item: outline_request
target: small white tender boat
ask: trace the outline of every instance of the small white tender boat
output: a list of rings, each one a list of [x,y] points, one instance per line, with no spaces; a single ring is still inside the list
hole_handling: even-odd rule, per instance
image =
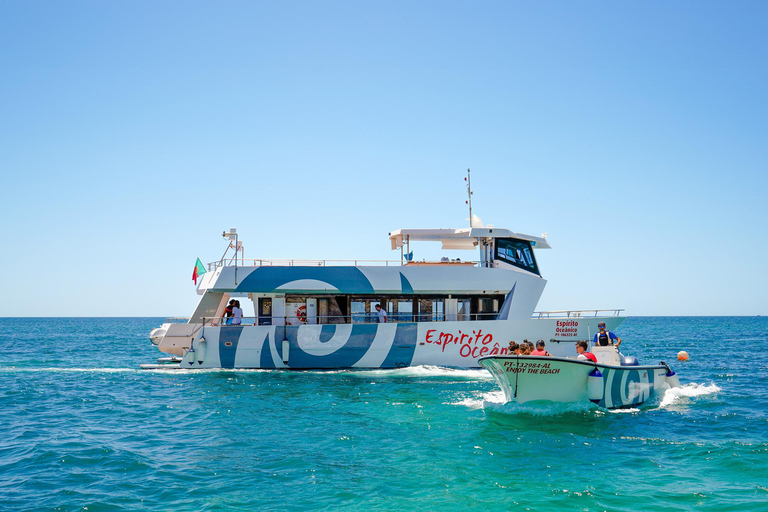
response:
[[[507,402],[523,403],[537,401],[560,402],[592,402],[606,408],[637,407],[658,392],[671,387],[679,387],[679,381],[675,373],[663,361],[658,365],[639,366],[635,357],[623,357],[615,346],[596,346],[591,348],[598,362],[559,357],[502,355],[479,358],[480,365],[489,370],[504,392]]]

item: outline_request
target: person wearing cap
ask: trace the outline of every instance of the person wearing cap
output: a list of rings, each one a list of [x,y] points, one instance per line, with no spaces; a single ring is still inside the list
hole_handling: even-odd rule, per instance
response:
[[[594,339],[594,345],[606,346],[615,344],[617,348],[621,343],[621,339],[612,332],[606,330],[606,326],[604,322],[598,322],[598,333],[595,334]]]
[[[545,348],[545,342],[542,340],[538,340],[536,344],[536,349],[531,352],[531,355],[536,356],[551,356],[551,354],[546,351]]]

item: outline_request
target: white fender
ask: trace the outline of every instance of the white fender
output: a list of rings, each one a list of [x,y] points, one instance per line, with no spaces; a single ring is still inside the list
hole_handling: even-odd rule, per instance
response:
[[[197,361],[199,365],[202,365],[205,359],[206,354],[207,350],[207,342],[203,336],[198,341],[196,353],[197,357]]]
[[[288,364],[289,354],[289,349],[290,345],[288,340],[284,339],[282,343],[282,360],[284,364]]]
[[[589,374],[587,381],[588,398],[594,403],[598,403],[602,400],[604,391],[604,385],[602,373],[596,368]]]

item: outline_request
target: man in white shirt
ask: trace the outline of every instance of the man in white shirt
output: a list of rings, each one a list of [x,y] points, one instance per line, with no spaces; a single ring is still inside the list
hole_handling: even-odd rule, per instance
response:
[[[375,307],[377,311],[378,319],[378,323],[387,323],[387,315],[386,311],[382,308],[380,304],[376,304]]]

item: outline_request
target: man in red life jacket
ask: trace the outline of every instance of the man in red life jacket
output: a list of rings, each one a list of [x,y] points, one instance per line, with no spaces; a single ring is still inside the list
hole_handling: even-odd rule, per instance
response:
[[[576,349],[578,354],[577,359],[578,360],[593,361],[591,362],[597,363],[596,357],[592,352],[587,352],[588,344],[586,341],[581,340],[576,343]]]

